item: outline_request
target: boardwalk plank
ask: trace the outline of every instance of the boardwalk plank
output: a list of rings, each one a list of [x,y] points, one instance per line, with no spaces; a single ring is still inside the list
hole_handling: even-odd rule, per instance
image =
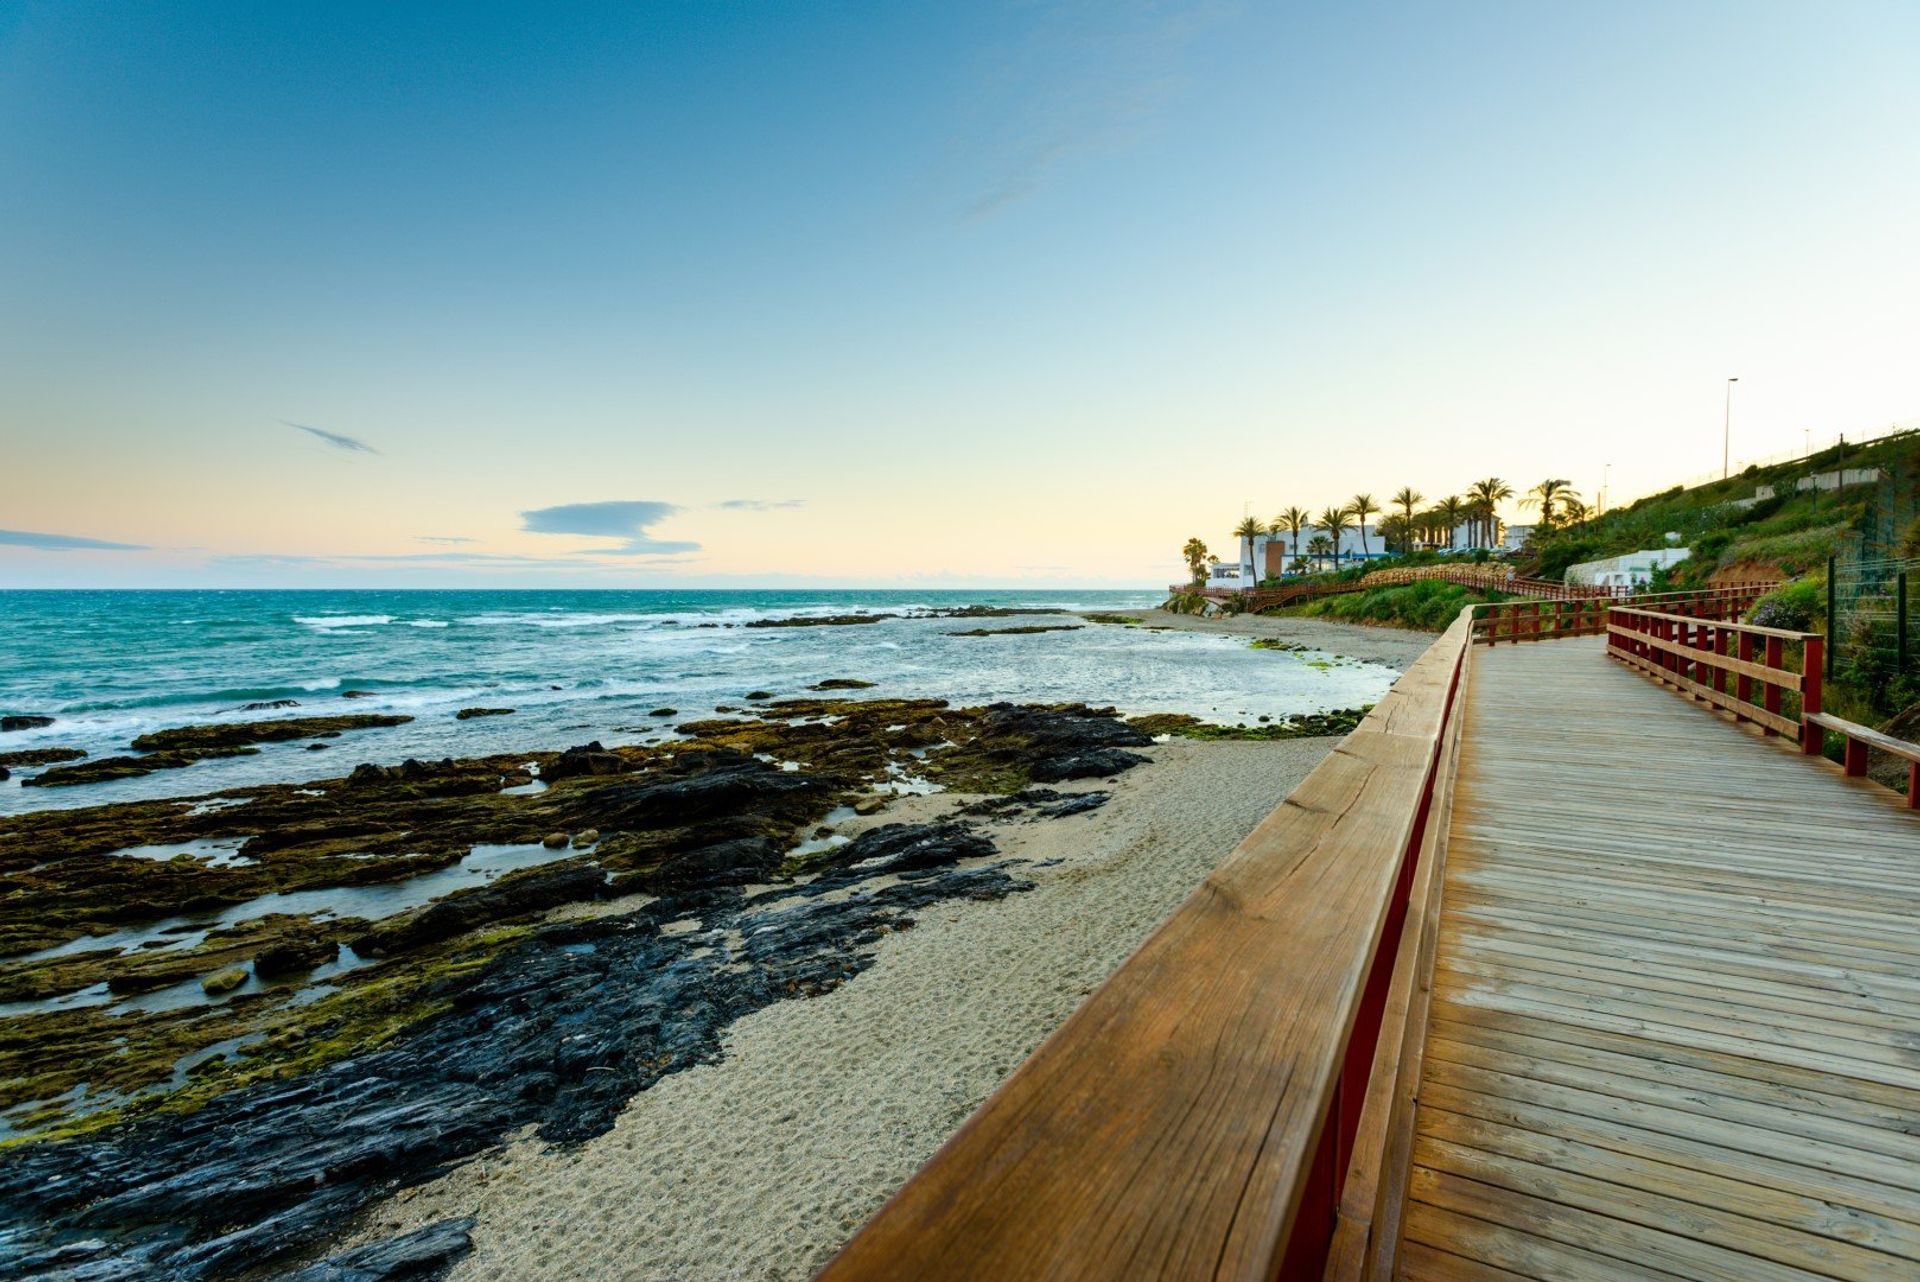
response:
[[[1448,1277],[1452,1259],[1531,1278],[1887,1279],[1920,1276],[1920,820],[1879,794],[1606,658],[1598,642],[1581,640],[1477,652],[1468,700],[1471,730],[1456,783],[1430,1021],[1426,1031],[1400,1277]]]

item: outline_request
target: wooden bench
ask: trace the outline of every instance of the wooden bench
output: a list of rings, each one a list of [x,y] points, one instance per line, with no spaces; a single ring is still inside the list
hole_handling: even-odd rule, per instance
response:
[[[1866,775],[1869,749],[1875,749],[1904,760],[1908,763],[1908,786],[1906,804],[1909,809],[1920,809],[1920,745],[1893,737],[1871,728],[1824,713],[1818,713],[1807,716],[1808,723],[1839,734],[1845,738],[1844,768],[1847,775],[1857,777]]]

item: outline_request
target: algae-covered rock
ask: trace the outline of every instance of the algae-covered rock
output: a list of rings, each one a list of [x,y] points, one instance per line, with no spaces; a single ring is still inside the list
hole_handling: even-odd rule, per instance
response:
[[[248,979],[248,971],[241,967],[232,967],[215,972],[204,977],[201,982],[202,989],[210,995],[218,995],[230,992],[242,986]]]
[[[546,835],[541,842],[544,847],[550,849],[558,849],[566,847],[569,841],[569,835],[564,832],[554,832]]]
[[[55,719],[51,716],[14,714],[0,717],[0,732],[12,732],[45,727],[54,724]]]
[[[332,939],[309,938],[305,939],[286,939],[259,953],[254,962],[254,972],[262,978],[303,973],[335,960],[339,953],[339,944]]]
[[[510,874],[484,886],[460,891],[425,906],[377,923],[352,942],[356,952],[368,956],[383,956],[451,938],[477,928],[565,904],[599,897],[605,890],[606,874],[597,867],[571,861]]]
[[[628,761],[623,757],[606,749],[597,741],[568,748],[554,760],[541,767],[540,777],[549,783],[584,776],[607,776],[625,773],[630,767]]]
[[[1056,782],[1082,778],[1109,777],[1145,763],[1149,760],[1140,754],[1117,748],[1095,747],[1086,750],[1048,758],[1037,763],[1030,770],[1030,777],[1039,782]]]
[[[0,752],[0,767],[22,767],[54,764],[85,759],[88,754],[83,750],[75,748],[52,747],[36,749],[28,749]]]
[[[846,678],[829,678],[809,686],[808,689],[816,691],[853,690],[873,688],[877,683],[860,679]]]
[[[981,628],[953,631],[948,632],[947,635],[957,637],[983,637],[999,635],[1025,635],[1055,632],[1079,631],[1078,625],[1023,625],[995,629]]]
[[[79,785],[145,776],[159,770],[185,768],[203,759],[203,753],[159,752],[137,757],[120,756],[100,758],[73,765],[55,766],[22,780],[23,786],[55,787]],[[227,750],[222,755],[233,755],[254,749]]]
[[[345,731],[396,726],[410,722],[410,715],[367,714],[294,718],[272,721],[206,724],[150,732],[133,739],[131,746],[139,752],[179,751],[198,752],[270,742],[335,735]]]
[[[464,721],[477,718],[510,715],[516,711],[512,708],[480,707],[475,706],[461,709],[455,713],[455,719]]]

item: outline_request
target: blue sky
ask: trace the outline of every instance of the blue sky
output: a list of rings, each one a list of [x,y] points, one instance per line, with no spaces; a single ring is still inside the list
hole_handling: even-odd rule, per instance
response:
[[[1736,457],[1920,419],[1919,9],[1911,5],[692,5],[452,6],[0,4],[0,430],[10,474],[1,502],[0,585],[394,584],[1165,583],[1189,534],[1224,548],[1245,504],[1258,515],[1411,485],[1434,497],[1493,473],[1524,487],[1549,474],[1623,499],[1717,467],[1724,378],[1737,374]]]

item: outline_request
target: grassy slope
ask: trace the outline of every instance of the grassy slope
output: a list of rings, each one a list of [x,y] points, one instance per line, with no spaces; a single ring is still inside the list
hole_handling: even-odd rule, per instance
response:
[[[1876,488],[1863,486],[1837,492],[1795,492],[1793,483],[1804,475],[1840,468],[1879,467],[1908,482],[1920,472],[1920,436],[1909,434],[1862,447],[1826,451],[1810,460],[1761,469],[1754,467],[1732,478],[1686,490],[1672,489],[1537,540],[1533,548],[1540,577],[1559,579],[1570,564],[1666,546],[1668,532],[1679,534],[1679,544],[1693,548],[1693,556],[1674,570],[1673,585],[1691,586],[1764,568],[1788,579],[1823,569],[1826,558],[1847,548]],[[1751,497],[1759,485],[1773,485],[1777,496],[1743,509],[1732,501]]]

